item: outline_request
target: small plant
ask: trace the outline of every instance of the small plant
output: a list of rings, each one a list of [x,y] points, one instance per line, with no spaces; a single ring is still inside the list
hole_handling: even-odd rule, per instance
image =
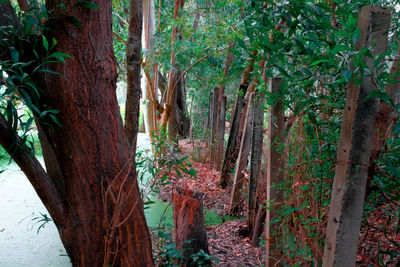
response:
[[[40,230],[45,227],[46,224],[54,220],[46,214],[40,212],[40,216],[35,217],[31,220],[34,222],[32,226],[32,230],[35,225],[39,224],[39,226],[37,230],[37,234],[39,234]]]

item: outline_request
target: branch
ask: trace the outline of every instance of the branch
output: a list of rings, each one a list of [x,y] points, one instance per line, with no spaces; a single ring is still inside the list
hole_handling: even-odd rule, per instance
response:
[[[33,156],[31,152],[22,141],[20,137],[14,135],[6,120],[2,114],[0,114],[0,143],[25,174],[37,193],[43,203],[56,223],[60,224],[63,222],[66,215],[64,203],[56,189],[55,185],[49,176],[43,168],[37,159]]]

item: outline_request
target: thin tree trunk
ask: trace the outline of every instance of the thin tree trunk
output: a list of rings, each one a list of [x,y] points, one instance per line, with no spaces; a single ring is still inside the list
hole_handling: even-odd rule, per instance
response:
[[[242,111],[244,104],[244,97],[246,93],[249,86],[250,75],[253,68],[254,60],[250,58],[250,62],[248,67],[243,73],[235,108],[231,125],[229,137],[224,159],[221,169],[220,174],[220,184],[223,189],[231,183],[231,174],[233,167],[238,155],[237,144],[241,141],[241,136],[238,136],[240,119]]]
[[[231,193],[231,197],[229,211],[229,215],[236,215],[239,208],[239,206],[242,201],[242,191],[244,175],[243,174],[243,170],[247,167],[248,163],[248,157],[251,149],[252,131],[253,117],[254,113],[253,110],[253,106],[249,105],[251,106],[247,110],[245,127],[243,132],[238,159],[238,162],[234,178],[234,181]],[[250,102],[253,97],[253,93],[250,96]]]
[[[178,33],[178,29],[175,24],[172,29],[171,40],[171,49],[170,64],[170,68],[168,78],[168,86],[166,95],[165,108],[161,117],[161,121],[160,123],[161,129],[165,131],[167,129],[167,125],[169,120],[169,117],[173,108],[175,98],[174,97],[177,84],[176,82],[178,78],[176,72],[175,51],[174,47],[177,37]],[[180,6],[184,4],[179,0],[175,0],[175,5],[173,17],[173,20],[176,21],[178,14]]]
[[[157,92],[155,92],[158,79],[158,74],[157,68],[152,66],[150,69],[154,71],[148,75],[150,77],[143,77],[143,83],[142,87],[143,91],[143,99],[147,99],[146,100],[143,105],[144,122],[146,133],[152,141],[152,136],[155,132],[157,128],[156,123],[156,110],[157,100],[155,96]],[[144,48],[150,53],[152,53],[154,49],[153,46],[154,44],[153,37],[155,33],[155,18],[154,1],[148,0],[143,0],[143,38]],[[153,84],[151,81],[151,77],[154,75],[155,82]],[[147,58],[145,62],[149,62]],[[153,65],[153,62],[149,63]]]
[[[218,134],[217,153],[217,170],[221,168],[224,149],[224,143],[225,129],[226,111],[226,107],[227,97],[223,96],[220,108],[219,118],[218,125]]]
[[[369,158],[371,153],[374,130],[374,124],[378,107],[378,102],[376,98],[365,99],[373,90],[379,90],[374,78],[380,73],[367,74],[363,72],[361,85],[356,85],[352,80],[347,90],[346,106],[344,111],[340,137],[338,147],[337,161],[328,220],[327,235],[324,251],[323,266],[355,266],[357,249],[365,192],[368,170]],[[364,58],[369,70],[376,70],[371,59],[386,52],[388,31],[391,19],[389,9],[382,8],[375,6],[366,6],[360,11],[358,22],[360,29],[360,37],[355,49],[360,50],[366,47],[372,48],[372,58],[366,56]]]
[[[256,91],[253,96],[251,103],[253,105],[254,115],[252,135],[251,163],[249,185],[248,212],[248,227],[252,233],[254,227],[254,223],[256,215],[257,207],[257,189],[258,181],[260,176],[261,164],[263,141],[263,131],[264,111],[262,106],[265,100],[264,94]]]
[[[280,208],[283,196],[281,191],[276,187],[283,182],[283,177],[282,173],[283,161],[281,146],[284,141],[284,111],[282,105],[282,101],[279,100],[274,103],[269,112],[267,139],[267,160],[265,168],[266,172],[266,203],[268,203],[268,207],[266,210],[266,254],[265,266],[282,266],[282,260],[281,250],[279,242],[282,240],[281,231],[278,223],[271,223],[276,220],[277,212]],[[281,78],[269,78],[269,90],[273,98],[274,97],[280,98],[281,90]]]
[[[125,112],[125,129],[127,137],[131,147],[131,152],[134,156],[136,152],[136,148],[139,120],[140,108],[141,88],[140,84],[141,74],[140,76],[141,68],[141,45],[142,27],[143,13],[142,0],[130,0],[130,14],[128,34],[127,45],[127,94]]]
[[[212,109],[211,118],[211,132],[210,153],[210,158],[211,162],[215,163],[216,156],[217,142],[217,130],[218,120],[217,122],[218,116],[218,108],[219,92],[218,87],[215,87],[213,91]]]

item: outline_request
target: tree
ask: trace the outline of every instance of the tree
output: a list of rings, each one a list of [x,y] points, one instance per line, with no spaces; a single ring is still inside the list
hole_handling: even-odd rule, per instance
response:
[[[111,1],[99,0],[90,2],[48,0],[40,12],[35,11],[37,24],[32,26],[32,20],[18,21],[10,2],[0,3],[1,42],[0,57],[2,70],[7,72],[8,77],[5,81],[6,92],[10,93],[5,114],[0,116],[0,143],[10,154],[27,176],[52,217],[59,231],[61,239],[74,266],[152,266],[151,241],[144,214],[136,177],[134,156],[130,154],[128,141],[124,131],[115,93],[117,76],[112,44],[111,13]],[[42,168],[25,143],[25,139],[17,136],[17,122],[9,99],[16,95],[32,110],[39,133],[46,169]],[[23,78],[16,72],[16,68],[28,75]],[[54,62],[55,58],[65,62]],[[49,10],[51,15],[46,14],[45,10]]]

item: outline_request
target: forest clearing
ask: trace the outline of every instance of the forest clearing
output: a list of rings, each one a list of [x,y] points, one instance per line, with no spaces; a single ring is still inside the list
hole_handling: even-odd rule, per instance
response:
[[[0,266],[331,266],[400,266],[400,123],[398,119],[400,103],[400,4],[395,0],[290,0],[286,1],[264,0],[0,0],[0,208]]]

